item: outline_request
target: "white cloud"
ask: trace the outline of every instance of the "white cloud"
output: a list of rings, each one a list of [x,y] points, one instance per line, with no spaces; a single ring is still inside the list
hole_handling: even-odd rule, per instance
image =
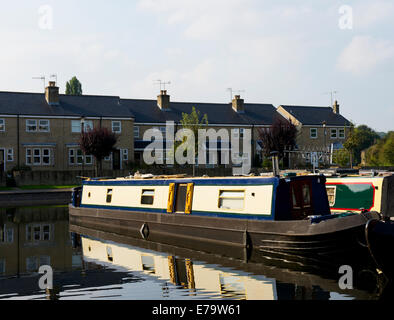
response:
[[[394,58],[394,43],[391,41],[376,39],[369,36],[355,36],[349,45],[344,49],[339,58],[337,65],[340,70],[357,75],[365,74],[372,71],[379,66]]]

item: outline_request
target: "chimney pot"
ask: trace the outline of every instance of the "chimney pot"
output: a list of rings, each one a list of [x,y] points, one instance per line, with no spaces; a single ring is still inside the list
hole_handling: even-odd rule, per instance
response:
[[[244,113],[244,99],[241,99],[240,95],[236,95],[232,102],[232,106],[233,110],[237,112],[238,113]]]
[[[161,90],[160,95],[158,95],[157,100],[158,107],[162,110],[168,110],[170,107],[170,97],[171,96],[167,95],[167,90]]]
[[[340,113],[339,110],[339,106],[340,106],[337,101],[337,99],[334,103],[333,107],[333,111],[335,114],[339,114]]]
[[[45,92],[45,98],[48,104],[51,105],[59,105],[59,87],[56,86],[56,82],[52,81],[50,81],[48,87],[46,87]]]

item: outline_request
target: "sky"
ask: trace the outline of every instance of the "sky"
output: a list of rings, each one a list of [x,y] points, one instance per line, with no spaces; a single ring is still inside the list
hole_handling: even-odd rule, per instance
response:
[[[124,0],[106,1],[102,0],[66,1],[44,0],[2,1],[0,9],[0,91],[43,92],[45,83],[32,77],[45,76],[47,83],[56,73],[60,92],[64,94],[66,82],[75,76],[81,81],[84,94],[117,96],[133,99],[155,99],[160,89],[157,79],[170,83],[166,88],[174,101],[229,103],[231,95],[230,88],[250,103],[269,103],[275,106],[284,105],[327,106],[331,105],[331,95],[339,101],[341,114],[357,125],[365,124],[378,131],[394,130],[394,2],[390,0],[318,0]]]

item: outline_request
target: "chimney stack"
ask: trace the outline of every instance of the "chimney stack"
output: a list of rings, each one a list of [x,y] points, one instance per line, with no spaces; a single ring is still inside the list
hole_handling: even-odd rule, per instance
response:
[[[160,96],[159,94],[157,97],[157,101],[158,107],[162,110],[169,110],[170,106],[170,96],[168,95],[166,90],[161,90]]]
[[[56,86],[56,82],[52,81],[50,81],[49,84],[49,86],[45,88],[45,98],[48,104],[51,105],[59,105],[59,87]]]
[[[339,114],[340,113],[339,110],[339,105],[337,101],[335,101],[333,107],[333,111],[335,114]]]
[[[243,113],[244,111],[244,99],[241,99],[240,95],[236,95],[234,99],[232,101],[232,108],[238,113]]]

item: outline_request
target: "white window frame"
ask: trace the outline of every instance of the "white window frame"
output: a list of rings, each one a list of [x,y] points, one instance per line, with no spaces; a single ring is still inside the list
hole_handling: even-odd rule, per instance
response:
[[[316,128],[310,128],[310,138],[313,139],[317,139],[318,137],[318,129]],[[312,132],[315,131],[315,136],[313,136]]]
[[[78,148],[69,148],[68,155],[68,162],[69,166],[76,166],[89,165],[87,166],[93,165],[93,156],[91,155],[84,155],[82,150]],[[73,158],[74,159],[74,163],[71,163],[71,159]]]
[[[30,224],[26,225],[26,241],[31,242],[47,241],[51,241],[53,240],[54,230],[53,225],[47,223],[43,223],[41,224]],[[48,239],[45,239],[44,227],[49,227],[48,235]],[[34,229],[37,229],[35,228],[39,228],[39,239],[35,239],[35,233]]]
[[[140,127],[138,126],[134,126],[134,138],[137,139],[135,138],[139,139],[140,137]]]
[[[128,161],[129,159],[129,150],[127,149],[121,149],[122,162],[123,161]]]
[[[117,134],[121,134],[122,132],[122,122],[120,121],[112,121],[112,132]],[[118,130],[113,130],[117,128],[118,128]]]
[[[344,127],[343,129],[341,128],[342,129],[338,129],[338,138],[341,139],[345,139],[346,135]],[[341,135],[341,131],[343,134],[344,135]]]
[[[6,128],[6,126],[5,119],[1,118],[0,119],[0,132],[5,132]]]
[[[45,120],[43,119],[38,121],[38,131],[41,132],[50,132],[50,120],[45,119]],[[46,129],[41,129],[41,128],[45,128]]]
[[[37,121],[36,119],[26,119],[26,132],[32,133],[33,132],[38,132],[38,128]],[[32,127],[36,127],[35,128],[34,130],[29,129]]]
[[[33,148],[32,151],[33,151],[32,154],[33,165],[38,166],[40,166],[42,161],[42,157],[41,159],[42,153],[41,148]],[[35,162],[36,158],[39,158],[39,162]],[[38,155],[36,155],[36,151],[38,151]]]
[[[338,139],[338,129],[336,128],[331,128],[330,131],[330,138],[333,139]],[[333,133],[335,133],[335,137],[334,138]]]
[[[6,149],[6,161],[9,162],[13,162],[14,160],[14,152],[13,148],[10,148]]]
[[[26,165],[33,165],[32,153],[32,149],[31,148],[27,148],[26,151]]]
[[[78,133],[80,134],[82,130],[82,125],[81,120],[71,120],[71,133]],[[93,120],[85,120],[84,123],[84,131],[86,132],[89,130],[93,130],[94,127]]]
[[[25,155],[25,164],[29,166],[49,166],[53,165],[53,150],[50,148],[26,148]],[[48,163],[45,163],[44,158],[48,158]],[[37,160],[39,157],[39,162],[34,160]],[[36,155],[36,151],[38,151],[37,153]]]

